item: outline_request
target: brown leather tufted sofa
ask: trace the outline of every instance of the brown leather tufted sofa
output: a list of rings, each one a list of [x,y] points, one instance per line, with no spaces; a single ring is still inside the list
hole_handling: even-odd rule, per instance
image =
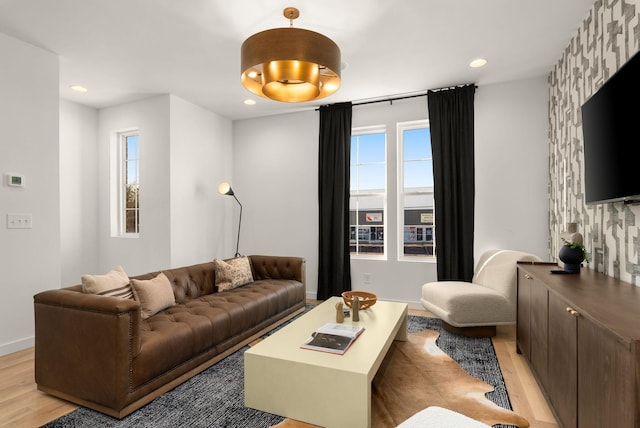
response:
[[[35,378],[39,390],[115,417],[121,418],[134,411],[304,310],[305,300],[305,259],[295,257],[249,256],[254,282],[235,289],[219,292],[215,286],[214,266],[212,262],[162,271],[171,281],[177,304],[145,320],[141,318],[140,304],[136,301],[82,293],[81,285],[42,292],[34,296],[35,322]],[[156,277],[159,271],[135,277],[145,279]]]

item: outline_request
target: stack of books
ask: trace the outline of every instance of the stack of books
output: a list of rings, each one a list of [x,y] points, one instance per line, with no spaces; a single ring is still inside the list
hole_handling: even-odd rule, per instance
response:
[[[315,331],[312,335],[305,343],[301,345],[301,348],[337,354],[344,354],[351,345],[360,335],[364,331],[364,327],[337,323],[327,323]]]

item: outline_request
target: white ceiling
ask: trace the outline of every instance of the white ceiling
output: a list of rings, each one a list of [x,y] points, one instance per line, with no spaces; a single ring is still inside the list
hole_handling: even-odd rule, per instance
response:
[[[97,108],[110,106],[160,93],[170,93],[234,120],[307,109],[334,102],[367,100],[466,83],[483,85],[548,75],[588,14],[595,0],[245,0],[0,0],[0,31],[60,55],[60,97]],[[271,28],[290,26],[281,13],[286,6],[299,7],[301,15],[293,26],[319,32],[333,39],[341,49],[343,62],[342,87],[336,94],[319,101],[299,104],[281,103],[254,96],[240,85],[240,46],[245,39],[254,33]],[[471,69],[467,64],[476,57],[485,57],[490,62],[482,69]],[[68,88],[75,84],[85,86],[90,91],[81,95]],[[245,106],[242,101],[248,98],[257,100],[256,106]]]

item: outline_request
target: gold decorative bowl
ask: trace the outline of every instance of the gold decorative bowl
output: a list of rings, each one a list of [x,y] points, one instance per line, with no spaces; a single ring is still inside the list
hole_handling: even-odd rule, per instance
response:
[[[359,298],[359,309],[365,309],[375,304],[377,300],[377,295],[372,293],[361,291],[347,291],[342,293],[343,300],[348,307],[351,308],[353,303],[354,298]]]

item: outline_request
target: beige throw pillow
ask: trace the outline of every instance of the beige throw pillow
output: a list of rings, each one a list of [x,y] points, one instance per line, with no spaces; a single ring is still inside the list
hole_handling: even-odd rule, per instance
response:
[[[128,275],[126,274],[121,266],[118,266],[105,275],[90,275],[86,274],[81,276],[83,292],[93,294],[124,298],[127,299],[134,299]]]
[[[131,279],[135,299],[140,303],[141,309],[142,319],[145,319],[169,307],[175,305],[175,299],[171,285],[169,280],[164,273],[160,273],[154,279],[145,280]]]
[[[253,280],[250,263],[248,257],[239,257],[226,261],[216,259],[214,260],[216,284],[219,291],[229,290],[246,284],[254,281]]]

